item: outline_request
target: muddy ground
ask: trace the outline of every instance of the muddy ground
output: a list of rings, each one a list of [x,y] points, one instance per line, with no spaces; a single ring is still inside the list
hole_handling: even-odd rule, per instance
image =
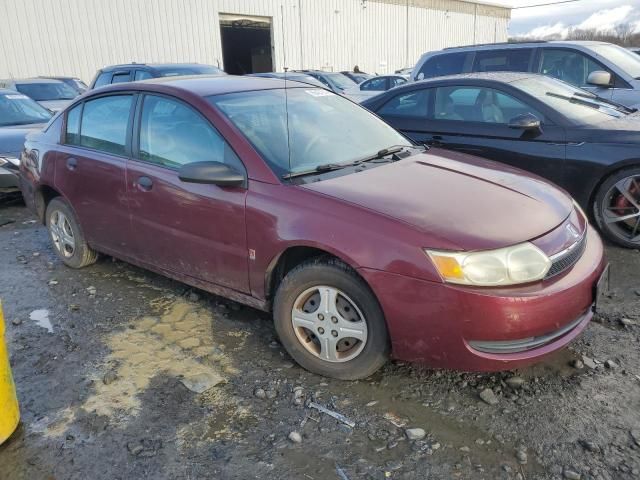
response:
[[[640,252],[607,247],[612,267],[612,289],[597,318],[572,346],[531,369],[487,375],[438,371],[392,362],[367,381],[343,382],[315,376],[294,365],[278,343],[268,315],[180,284],[108,257],[81,271],[68,270],[54,255],[44,230],[17,200],[0,206],[0,296],[4,305],[13,370],[21,405],[22,423],[10,441],[0,447],[0,479],[313,479],[630,479],[640,479]],[[340,413],[356,424],[353,428],[312,407],[311,401]],[[407,439],[406,428],[424,429],[424,438]],[[492,405],[479,398],[493,392],[498,403]]]

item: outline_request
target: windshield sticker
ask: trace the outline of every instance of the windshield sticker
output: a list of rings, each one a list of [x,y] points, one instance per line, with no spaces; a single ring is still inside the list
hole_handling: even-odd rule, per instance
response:
[[[306,93],[310,95],[316,97],[331,96],[334,94],[326,90],[320,89],[316,89],[314,90],[305,90]]]
[[[9,100],[23,100],[28,99],[28,97],[22,94],[8,94],[4,96]]]

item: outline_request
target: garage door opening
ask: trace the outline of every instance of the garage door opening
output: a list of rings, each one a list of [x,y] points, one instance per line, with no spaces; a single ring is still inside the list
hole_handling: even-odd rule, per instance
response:
[[[272,23],[271,18],[228,14],[220,14],[220,22],[224,68],[227,73],[241,75],[249,73],[273,72],[272,43]]]

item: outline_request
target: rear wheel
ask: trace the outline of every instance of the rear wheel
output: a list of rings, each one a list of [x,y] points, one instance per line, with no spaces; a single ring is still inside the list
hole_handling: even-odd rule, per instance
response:
[[[593,208],[596,221],[601,231],[605,237],[619,245],[630,248],[640,248],[640,167],[632,167],[615,173],[605,180],[597,192]]]
[[[46,214],[46,224],[55,251],[59,258],[68,266],[74,268],[81,268],[89,265],[93,263],[97,260],[97,252],[91,249],[84,238],[83,234],[72,210],[66,201],[59,197],[53,199],[47,207]]]
[[[300,365],[308,370],[325,376],[347,380],[365,378],[380,368],[388,360],[389,342],[385,319],[377,300],[369,288],[353,270],[339,261],[330,259],[317,259],[300,265],[287,274],[278,289],[274,304],[274,314],[275,328],[285,349]]]

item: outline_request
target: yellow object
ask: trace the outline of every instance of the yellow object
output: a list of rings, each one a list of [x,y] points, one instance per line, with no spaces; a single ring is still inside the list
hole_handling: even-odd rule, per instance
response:
[[[2,306],[0,302],[0,444],[6,441],[15,430],[18,424],[20,416],[15,387],[10,368],[8,352],[4,338],[5,328]]]

